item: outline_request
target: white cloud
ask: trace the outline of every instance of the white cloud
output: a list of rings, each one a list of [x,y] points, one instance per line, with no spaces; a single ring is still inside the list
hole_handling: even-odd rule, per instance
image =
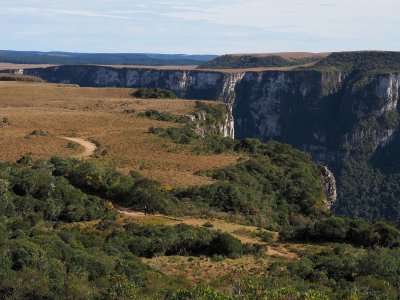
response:
[[[0,27],[7,29],[0,32],[0,39],[5,48],[17,48],[31,49],[34,43],[45,49],[99,51],[126,52],[139,51],[207,53],[301,51],[319,51],[369,49],[385,49],[400,50],[399,14],[400,8],[400,0],[209,0],[20,0],[0,0]]]
[[[130,19],[129,17],[118,15],[120,14],[114,14],[106,12],[103,12],[84,10],[56,9],[46,8],[24,7],[25,8],[15,7],[8,7],[0,9],[0,14],[5,15],[15,14],[18,15],[39,15],[50,16],[65,15],[69,15],[87,17],[107,18],[112,19]]]
[[[161,13],[162,15],[189,21],[201,21],[214,24],[251,27],[264,30],[307,35],[321,38],[325,37],[351,39],[355,38],[367,38],[376,39],[387,30],[390,23],[398,23],[398,11],[400,11],[400,0],[384,0],[380,1],[372,0],[336,0],[335,2],[323,0],[309,0],[305,1],[289,0],[232,0],[229,4],[201,6],[185,5],[178,5],[179,2],[171,1],[176,4],[170,6],[172,10]]]

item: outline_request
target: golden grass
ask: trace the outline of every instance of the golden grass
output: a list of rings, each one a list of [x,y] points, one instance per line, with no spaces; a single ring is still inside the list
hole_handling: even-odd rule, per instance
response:
[[[289,71],[299,67],[310,67],[316,63],[308,63],[308,64],[286,67],[263,67],[253,68],[231,69],[197,69],[198,66],[194,65],[182,66],[149,66],[127,65],[98,65],[100,66],[109,67],[119,69],[123,68],[136,69],[168,70],[176,71],[175,70],[206,72],[234,73],[251,72],[276,71]],[[295,52],[293,53],[281,53],[259,54],[233,54],[234,56],[249,55],[263,57],[274,55],[278,55],[287,58],[299,59],[300,58],[314,57],[315,56],[323,58],[331,53],[317,53]],[[28,64],[18,64],[0,63],[0,70],[17,70],[21,69],[42,68],[52,67],[58,65],[50,65],[40,64],[36,65]]]
[[[267,268],[271,260],[269,257],[259,258],[252,256],[247,256],[237,259],[225,259],[221,261],[215,261],[210,258],[204,257],[165,256],[155,257],[156,258],[147,259],[143,258],[142,261],[146,264],[172,278],[180,278],[187,282],[190,285],[204,284],[224,290],[229,286],[226,284],[241,275],[259,276],[266,275]]]
[[[37,158],[47,158],[54,155],[64,156],[77,154],[79,149],[67,149],[68,142],[59,138],[61,136],[90,137],[100,142],[101,148],[107,150],[107,154],[99,157],[103,162],[115,164],[121,171],[137,170],[145,176],[159,181],[166,186],[177,187],[206,184],[213,182],[208,178],[194,175],[195,171],[219,168],[236,163],[239,157],[235,155],[194,155],[190,146],[177,145],[148,133],[148,127],[170,127],[179,125],[171,123],[156,121],[139,117],[134,113],[124,113],[124,111],[134,110],[138,112],[151,109],[178,114],[188,114],[194,110],[195,101],[183,100],[144,100],[131,98],[132,89],[103,88],[82,88],[66,85],[10,82],[0,82],[0,123],[3,117],[8,117],[11,122],[9,126],[0,127],[0,161],[14,161],[24,154],[30,153]],[[24,138],[34,129],[49,132],[46,137]]]
[[[44,82],[44,80],[38,77],[27,75],[16,74],[10,73],[0,73],[0,81],[13,81],[32,82]]]
[[[44,68],[53,66],[57,66],[56,65],[46,64],[22,64],[4,63],[0,62],[0,70],[14,70],[23,69],[40,68]]]
[[[197,65],[193,65],[177,66],[173,65],[171,66],[152,66],[130,65],[97,65],[100,66],[110,67],[117,68],[122,68],[145,69],[168,70],[193,70],[197,68]],[[60,65],[58,64],[22,64],[4,63],[0,62],[0,70],[14,70],[25,69],[40,68],[44,68],[56,66]]]

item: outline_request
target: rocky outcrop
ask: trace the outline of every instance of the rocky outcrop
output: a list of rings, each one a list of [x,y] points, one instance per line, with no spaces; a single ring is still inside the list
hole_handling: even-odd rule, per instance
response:
[[[328,209],[331,209],[336,202],[337,198],[337,191],[336,180],[333,174],[326,166],[322,166],[321,169],[321,182],[322,182],[326,198],[325,202]]]
[[[49,68],[27,69],[23,71],[26,74],[30,74],[41,77],[50,82],[76,84],[80,86],[99,87],[131,87],[135,88],[144,87],[159,87],[168,89],[180,96],[188,99],[211,100],[217,100],[225,102],[229,108],[229,113],[224,123],[220,125],[221,129],[225,136],[234,137],[234,118],[232,114],[235,100],[235,88],[237,84],[243,77],[244,73],[233,74],[209,71],[189,70],[166,70],[131,68],[117,68],[97,66],[58,66]]]
[[[206,136],[208,134],[221,134],[225,137],[233,137],[233,129],[232,125],[233,125],[230,121],[230,112],[229,107],[227,111],[224,115],[222,120],[216,120],[216,123],[209,123],[205,120],[207,120],[207,116],[206,112],[202,111],[197,112],[193,115],[187,115],[190,119],[195,125],[195,132],[202,137]]]

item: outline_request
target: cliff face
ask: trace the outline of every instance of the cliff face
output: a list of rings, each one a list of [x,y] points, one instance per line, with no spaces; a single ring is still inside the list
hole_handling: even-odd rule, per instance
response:
[[[376,149],[389,143],[397,129],[397,107],[399,95],[400,74],[396,73],[351,76],[342,74],[338,72],[297,71],[295,72],[277,72],[247,73],[236,89],[236,98],[233,113],[235,120],[236,137],[240,139],[247,137],[254,137],[263,140],[272,139],[289,143],[306,152],[310,153],[315,161],[335,167],[344,159],[354,154],[364,155],[366,150],[371,156]],[[369,149],[357,149],[365,146]],[[355,150],[360,153],[350,153]]]
[[[317,70],[249,72],[231,74],[218,72],[193,70],[169,70],[116,68],[95,66],[62,66],[43,69],[27,69],[24,73],[41,77],[50,82],[71,83],[82,86],[113,87],[160,87],[172,90],[179,95],[188,99],[221,100],[228,104],[231,112],[222,128],[226,136],[230,136],[239,139],[254,137],[264,141],[272,139],[289,143],[302,150],[311,154],[316,162],[336,168],[342,160],[349,156],[352,150],[368,145],[372,152],[380,146],[384,146],[390,142],[396,132],[397,124],[390,124],[391,115],[397,111],[400,75],[396,73],[369,74],[363,73],[357,74],[343,73],[334,70],[322,71]]]
[[[328,209],[331,209],[336,202],[337,198],[337,189],[336,180],[333,174],[327,167],[323,166],[322,168],[321,166],[321,179],[326,197],[325,203]]]
[[[359,197],[352,192],[344,192],[343,170],[347,170],[349,161],[371,165],[370,160],[374,159],[380,168],[379,155],[383,155],[387,163],[394,161],[399,170],[393,170],[400,174],[400,163],[395,150],[385,151],[381,149],[397,149],[396,143],[400,144],[398,104],[400,83],[400,73],[396,71],[358,70],[341,66],[339,67],[326,66],[292,71],[276,71],[229,73],[195,70],[118,69],[109,67],[89,66],[66,66],[25,70],[26,74],[39,76],[51,82],[73,83],[82,86],[139,87],[158,87],[170,89],[180,96],[190,99],[213,100],[221,100],[228,104],[230,112],[221,128],[225,135],[240,139],[252,137],[265,141],[272,139],[290,144],[310,154],[314,161],[329,168],[337,178],[338,186],[338,203]],[[391,167],[386,163],[385,169]],[[356,168],[352,164],[351,171]]]

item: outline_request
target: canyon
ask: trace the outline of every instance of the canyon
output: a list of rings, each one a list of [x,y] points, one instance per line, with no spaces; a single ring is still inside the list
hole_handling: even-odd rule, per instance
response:
[[[389,68],[371,64],[372,68],[361,68],[354,62],[358,62],[359,56],[366,56],[364,65],[368,66],[376,57],[375,53],[351,53],[342,56],[333,54],[314,66],[292,70],[248,71],[225,72],[208,70],[178,70],[139,68],[118,68],[88,65],[64,66],[21,70],[20,73],[38,76],[49,82],[75,84],[86,87],[157,87],[171,90],[182,98],[223,101],[228,105],[231,113],[223,127],[225,135],[238,139],[257,138],[263,141],[274,140],[290,144],[299,149],[310,154],[314,162],[328,167],[335,175],[338,185],[339,202],[354,195],[349,196],[341,189],[343,185],[342,172],[348,162],[352,160],[372,165],[371,161],[385,148],[389,149],[399,139],[398,132],[398,107],[400,80],[399,69],[391,63]],[[386,159],[397,161],[395,153],[386,154]],[[373,167],[383,172],[379,163]]]

